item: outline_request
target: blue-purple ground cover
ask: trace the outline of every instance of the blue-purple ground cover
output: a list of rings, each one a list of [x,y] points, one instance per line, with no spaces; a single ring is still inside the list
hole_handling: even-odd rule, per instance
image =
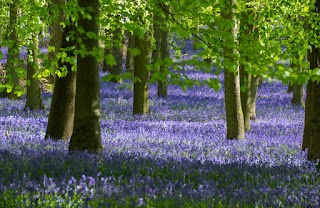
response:
[[[301,151],[304,113],[302,108],[292,107],[290,103],[291,95],[286,93],[286,87],[278,82],[264,82],[259,90],[257,108],[257,121],[253,122],[251,132],[246,134],[246,140],[232,141],[225,139],[224,101],[223,90],[216,92],[204,86],[198,86],[183,92],[178,86],[169,86],[169,97],[165,99],[156,98],[156,85],[150,86],[151,116],[132,116],[133,91],[130,83],[121,84],[101,83],[102,137],[104,148],[102,155],[92,155],[85,153],[68,154],[68,145],[62,142],[44,141],[45,131],[51,95],[43,94],[46,111],[23,111],[25,100],[15,101],[0,98],[0,207],[177,207],[319,207],[319,175],[314,164],[307,161],[305,153]],[[188,71],[190,78],[205,79],[209,76],[202,73]]]

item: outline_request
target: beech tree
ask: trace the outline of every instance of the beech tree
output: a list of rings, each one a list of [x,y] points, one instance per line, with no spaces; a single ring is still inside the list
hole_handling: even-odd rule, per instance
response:
[[[57,8],[59,8],[57,18],[61,16],[65,23],[64,29],[60,24],[53,27],[55,31],[54,34],[58,34],[62,31],[62,36],[58,35],[62,39],[60,40],[56,39],[53,41],[55,46],[54,49],[60,53],[54,52],[58,57],[58,67],[55,71],[56,75],[54,79],[54,86],[47,126],[45,138],[57,140],[60,139],[67,141],[70,139],[73,130],[74,112],[75,104],[76,82],[76,72],[72,69],[75,65],[75,52],[76,41],[74,35],[72,35],[75,31],[75,26],[70,17],[63,11],[67,11],[66,0],[55,1]],[[52,57],[52,62],[56,57]]]
[[[169,16],[170,8],[168,5],[164,4],[160,4],[162,8],[164,14],[162,15],[165,16],[161,19],[160,40],[160,57],[163,63],[160,65],[159,72],[162,74],[161,79],[158,80],[158,87],[157,94],[159,97],[166,98],[168,95],[168,83],[167,76],[169,68],[168,67],[166,63],[166,59],[170,57],[169,50],[169,29],[170,31],[169,24]]]
[[[19,67],[20,59],[20,48],[18,42],[18,27],[19,7],[20,1],[12,1],[9,3],[10,19],[7,32],[8,34],[8,39],[7,44],[8,42],[7,62],[5,67],[6,71],[6,85],[5,83],[6,90],[3,94],[10,99],[18,99],[19,97],[16,91],[19,87],[19,79],[17,71],[22,67],[20,65]]]
[[[99,29],[98,25],[99,9],[99,0],[93,0],[89,1],[85,0],[78,0],[78,5],[82,12],[79,16],[77,28],[77,73],[76,77],[77,81],[76,86],[75,111],[73,133],[70,140],[69,151],[80,150],[87,150],[91,152],[98,152],[102,151],[101,137],[100,132],[100,87],[99,68],[98,61],[96,57],[98,53],[98,33]]]
[[[42,12],[39,8],[45,3],[40,1],[29,0],[29,7],[23,7],[24,11],[24,15],[27,16],[27,25],[25,28],[34,32],[30,34],[24,34],[27,36],[26,38],[28,54],[26,67],[27,73],[27,82],[26,103],[25,107],[31,110],[44,109],[41,93],[40,84],[40,80],[42,73],[42,69],[41,58],[39,43],[40,35],[43,31],[45,26],[45,20],[40,19]]]
[[[244,121],[241,104],[240,89],[239,66],[239,62],[238,41],[237,37],[239,32],[239,23],[235,11],[238,6],[236,1],[230,1],[225,1],[225,6],[223,9],[223,17],[226,19],[232,20],[232,24],[225,27],[228,32],[224,40],[224,70],[225,100],[227,131],[226,135],[227,139],[244,139]]]
[[[27,85],[27,89],[26,104],[25,108],[27,108],[33,110],[40,109],[44,109],[44,106],[42,101],[40,85],[40,81],[38,77],[40,70],[40,65],[38,55],[39,48],[38,45],[38,36],[34,33],[32,39],[32,44],[29,45],[28,53],[27,74],[27,79],[29,83]]]
[[[133,114],[149,114],[150,112],[149,99],[149,72],[147,69],[147,64],[149,64],[149,53],[150,44],[149,40],[148,33],[144,33],[142,37],[135,36],[135,44],[136,48],[138,48],[140,52],[139,53],[134,59],[134,76],[139,79],[134,83],[134,91],[133,110]]]

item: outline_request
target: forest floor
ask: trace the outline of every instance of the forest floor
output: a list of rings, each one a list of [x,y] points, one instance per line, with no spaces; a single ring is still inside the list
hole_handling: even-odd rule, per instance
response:
[[[276,81],[265,81],[259,89],[257,105],[257,120],[252,123],[250,132],[246,134],[246,139],[238,141],[225,139],[225,115],[223,89],[217,92],[205,86],[197,86],[183,92],[179,86],[169,86],[169,96],[165,99],[156,98],[156,85],[150,84],[151,115],[147,116],[132,116],[133,90],[132,84],[128,82],[121,84],[101,82],[101,133],[104,150],[100,156],[81,153],[70,156],[68,152],[68,144],[62,142],[44,141],[44,137],[51,98],[51,93],[43,93],[45,111],[24,111],[25,99],[16,101],[0,98],[0,207],[177,207],[319,207],[319,174],[314,163],[306,161],[306,153],[301,151],[304,116],[304,108],[291,106],[291,94],[286,93],[286,86]],[[202,80],[215,75],[195,71],[188,67],[185,72],[192,78]],[[222,81],[223,77],[217,77]]]

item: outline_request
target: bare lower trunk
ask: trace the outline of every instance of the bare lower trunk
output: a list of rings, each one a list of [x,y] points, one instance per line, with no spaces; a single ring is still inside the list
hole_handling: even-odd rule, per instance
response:
[[[241,92],[241,103],[244,119],[244,121],[245,131],[248,132],[250,131],[250,122],[251,98],[251,89],[250,91],[251,85],[251,75],[246,72],[243,66],[242,66],[240,70],[240,82],[243,89]]]
[[[311,129],[310,131],[311,123],[311,119],[313,108],[313,96],[314,98],[313,91],[313,86],[315,83],[310,81],[307,85],[306,96],[305,116],[304,124],[304,128],[302,146],[302,150],[304,151],[309,147],[310,141],[310,135]]]
[[[31,85],[27,85],[26,105],[25,108],[27,108],[31,110],[44,109],[44,108],[41,95],[40,84],[40,80],[36,77],[35,77],[39,72],[40,65],[38,57],[38,36],[34,35],[33,40],[32,61],[28,60],[27,69],[27,78]],[[28,53],[29,51],[29,56],[31,55],[31,51],[29,48]]]
[[[90,152],[102,152],[100,119],[100,89],[99,66],[97,59],[92,53],[89,53],[83,56],[79,55],[77,57],[77,79],[76,88],[75,111],[73,133],[70,140],[69,151],[80,150],[80,151],[87,150]],[[86,32],[90,32],[98,35],[99,0],[93,0],[89,1],[83,0],[78,0],[79,7],[86,9],[91,17],[91,19],[85,18],[82,15],[78,21],[78,27],[86,30]],[[85,47],[85,52],[90,52],[98,49],[98,39],[86,37],[86,33],[77,33],[77,39],[81,38],[83,46]]]
[[[307,92],[306,96],[307,96],[306,102],[305,115],[304,130],[303,137],[302,150],[308,149],[308,157],[307,155],[308,160],[317,161],[315,160],[320,159],[320,101],[320,84],[317,83],[310,80],[307,85]],[[314,46],[312,46],[312,50],[308,54],[308,59],[310,63],[310,69],[314,69],[319,67],[320,59],[319,53],[320,55],[320,50]]]
[[[139,39],[137,36],[135,39],[135,43],[136,47],[140,49],[140,54],[136,56],[135,55],[134,66],[134,76],[138,78],[139,80],[134,83],[134,93],[133,114],[149,114],[150,112],[149,99],[149,88],[148,84],[149,76],[149,72],[146,67],[149,61],[148,54],[149,56],[149,43],[148,36],[149,35],[145,34],[143,39]]]
[[[250,119],[252,120],[256,120],[256,108],[257,96],[258,88],[261,82],[261,77],[259,76],[252,76],[251,78],[250,97],[251,95],[250,103],[251,101],[250,108]]]
[[[299,106],[300,106],[304,107],[305,103],[304,102],[303,93],[304,89],[303,91],[303,85],[296,84],[294,85],[293,94],[292,101],[292,105]]]

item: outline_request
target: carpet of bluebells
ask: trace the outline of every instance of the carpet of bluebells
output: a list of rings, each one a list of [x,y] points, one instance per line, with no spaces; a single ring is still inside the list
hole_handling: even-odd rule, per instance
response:
[[[104,147],[102,155],[92,155],[85,153],[68,154],[68,144],[62,142],[44,141],[44,137],[51,98],[51,93],[43,93],[45,111],[24,111],[25,99],[14,101],[0,98],[0,207],[219,207],[319,207],[319,175],[315,165],[306,160],[306,153],[301,151],[304,115],[304,108],[291,106],[291,94],[286,93],[286,86],[276,81],[264,81],[259,90],[257,108],[257,120],[252,123],[252,131],[246,134],[246,139],[238,141],[225,139],[226,130],[223,89],[217,92],[205,86],[197,86],[183,92],[179,86],[170,86],[168,99],[157,98],[155,85],[151,83],[150,92],[151,116],[132,116],[133,87],[128,81],[121,84],[101,82],[102,142]],[[204,80],[215,75],[187,70],[187,74],[193,79]]]

